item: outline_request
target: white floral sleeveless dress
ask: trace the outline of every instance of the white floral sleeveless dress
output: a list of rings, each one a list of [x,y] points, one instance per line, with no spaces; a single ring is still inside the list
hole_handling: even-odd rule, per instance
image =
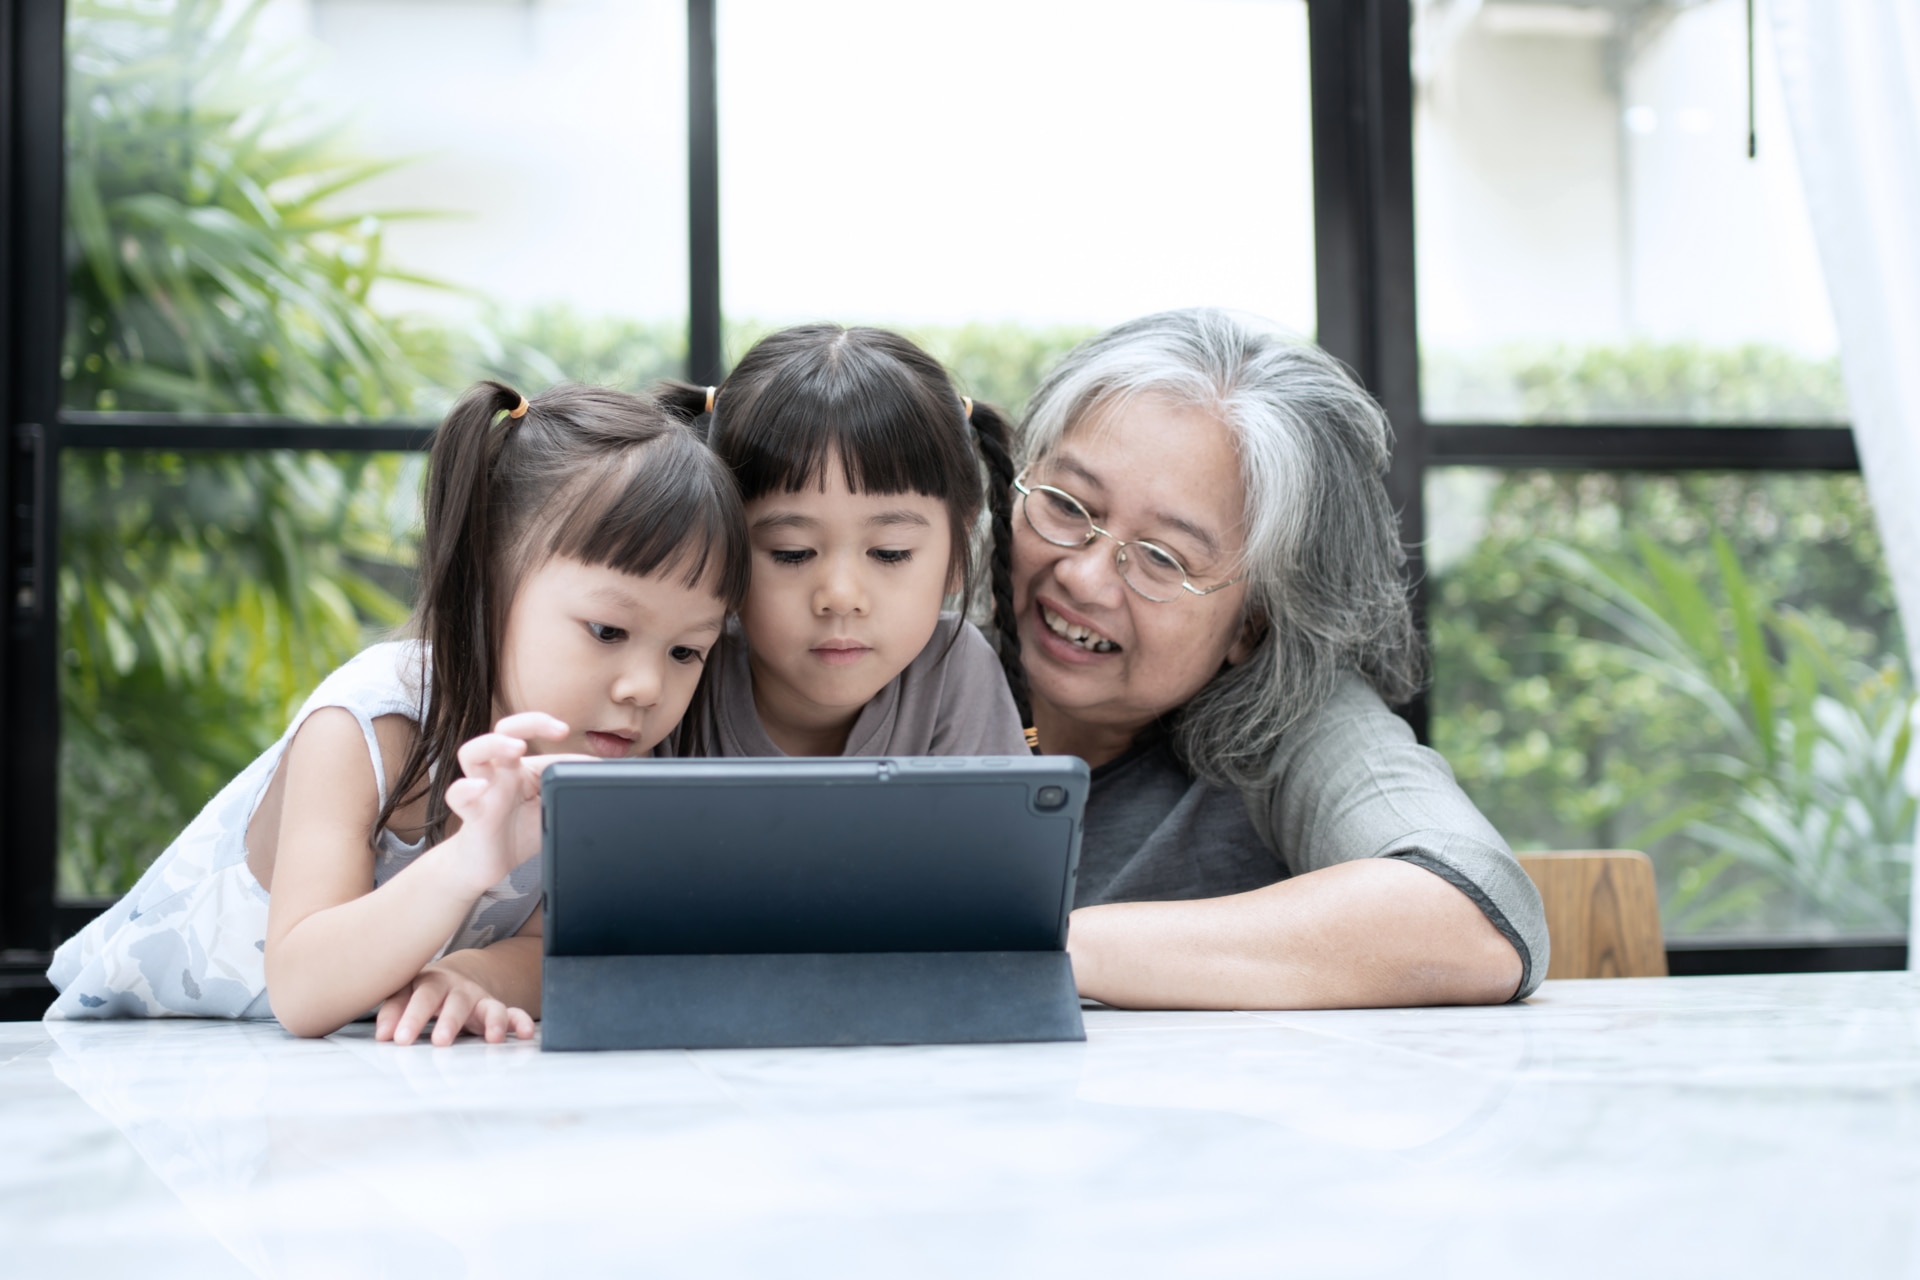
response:
[[[131,891],[57,950],[47,974],[60,994],[45,1016],[50,1019],[180,1016],[270,1019],[273,1015],[265,986],[264,951],[269,896],[246,865],[245,832],[290,741],[306,718],[322,707],[342,707],[356,718],[365,736],[383,806],[386,775],[372,721],[381,715],[400,714],[418,723],[423,713],[421,650],[417,641],[378,644],[361,653],[323,680],[276,743],[219,792],[146,871]],[[536,856],[482,896],[442,952],[481,946],[516,933],[540,902],[541,862]],[[376,836],[375,886],[383,884],[425,851],[426,843],[407,844],[384,828]]]

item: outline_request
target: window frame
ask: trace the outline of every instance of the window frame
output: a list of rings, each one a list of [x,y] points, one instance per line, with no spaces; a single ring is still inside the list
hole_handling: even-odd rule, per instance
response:
[[[348,425],[273,419],[62,411],[59,365],[64,330],[63,149],[66,5],[45,0],[0,1],[0,399],[7,415],[7,446],[0,450],[0,487],[9,497],[9,518],[0,524],[0,553],[9,567],[9,626],[0,638],[0,755],[7,819],[0,827],[0,1016],[37,1016],[47,952],[101,908],[56,900],[58,703],[56,578],[59,456],[64,449],[119,448],[207,449],[422,450],[432,426],[414,421]],[[1858,471],[1858,460],[1849,428],[1786,423],[1717,426],[1596,423],[1425,422],[1421,415],[1414,260],[1413,98],[1410,0],[1307,0],[1319,342],[1349,365],[1380,401],[1397,433],[1388,487],[1400,512],[1416,606],[1424,628],[1424,480],[1428,467],[1468,465],[1498,469]],[[689,377],[700,384],[722,376],[716,0],[687,0],[689,235]],[[1906,965],[1907,939],[1669,944],[1675,971],[1695,973]],[[1403,711],[1425,741],[1428,712],[1424,696]]]

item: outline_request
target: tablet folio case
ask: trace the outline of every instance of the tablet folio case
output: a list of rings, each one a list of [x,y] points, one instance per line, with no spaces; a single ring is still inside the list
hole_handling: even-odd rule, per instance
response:
[[[543,777],[546,902],[542,1045],[554,1050],[946,1043],[1084,1039],[1079,1002],[1064,944],[1088,778],[1084,762],[1067,758],[914,759],[641,761],[553,766]]]

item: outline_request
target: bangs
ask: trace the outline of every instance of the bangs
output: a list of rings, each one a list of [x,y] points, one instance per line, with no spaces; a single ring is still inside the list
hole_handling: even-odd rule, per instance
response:
[[[628,452],[617,464],[558,495],[553,505],[561,511],[546,542],[547,553],[641,577],[675,573],[689,590],[708,584],[732,612],[744,601],[751,572],[743,508],[736,488],[705,447],[685,432],[673,432]]]
[[[744,501],[772,494],[825,486],[825,470],[837,455],[848,488],[855,493],[882,494],[917,493],[970,507],[977,503],[977,487],[966,484],[977,472],[958,402],[930,392],[923,382],[884,354],[843,345],[825,360],[788,362],[726,411],[727,425],[714,444],[738,480]]]

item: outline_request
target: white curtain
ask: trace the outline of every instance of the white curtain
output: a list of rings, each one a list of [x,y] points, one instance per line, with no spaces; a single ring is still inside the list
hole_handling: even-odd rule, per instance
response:
[[[1842,365],[1859,456],[1907,638],[1909,668],[1920,679],[1920,4],[1913,0],[1768,0],[1779,67],[1806,197],[1840,339]],[[1920,969],[1920,891],[1913,895],[1910,967]],[[1909,759],[1909,779],[1920,776],[1920,752]]]

